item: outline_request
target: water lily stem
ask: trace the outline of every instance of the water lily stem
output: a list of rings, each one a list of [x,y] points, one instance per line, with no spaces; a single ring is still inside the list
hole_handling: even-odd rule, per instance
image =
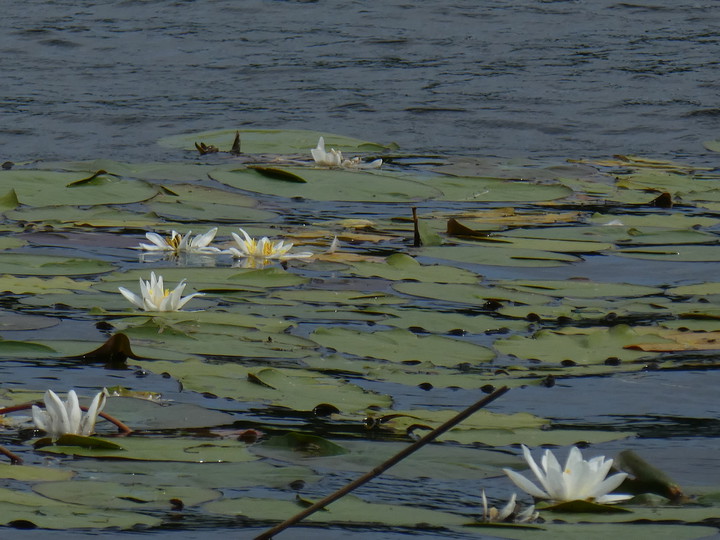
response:
[[[4,456],[8,457],[13,465],[20,465],[23,463],[23,459],[3,446],[0,446],[0,454],[4,455]]]
[[[133,432],[131,428],[119,420],[112,416],[104,412],[101,412],[97,415],[107,420],[116,426],[122,435],[127,435]],[[88,409],[85,407],[81,407],[81,409],[86,411]]]
[[[498,389],[459,413],[412,444],[396,454],[369,472],[281,523],[257,536],[254,540],[268,540],[278,533],[288,528],[335,501],[381,474],[436,438],[469,417],[482,408],[510,390],[505,386]]]

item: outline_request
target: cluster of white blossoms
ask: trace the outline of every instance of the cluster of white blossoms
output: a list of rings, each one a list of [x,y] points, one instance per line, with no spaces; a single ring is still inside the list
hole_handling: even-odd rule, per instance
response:
[[[139,248],[147,251],[171,253],[176,255],[181,253],[196,254],[229,254],[236,258],[250,258],[283,260],[301,258],[309,258],[313,256],[313,252],[289,253],[294,244],[287,243],[283,240],[272,241],[267,236],[255,241],[244,229],[238,228],[244,238],[235,233],[231,233],[238,247],[231,247],[225,250],[209,245],[214,239],[218,229],[214,228],[206,233],[191,239],[191,231],[184,236],[173,230],[167,239],[154,232],[146,233],[146,237],[152,244],[141,243]]]
[[[248,266],[254,266],[258,261],[260,266],[266,262],[274,260],[281,261],[292,259],[307,259],[313,256],[313,252],[303,252],[291,253],[292,243],[282,240],[274,241],[265,236],[258,240],[254,239],[243,229],[239,228],[242,237],[235,233],[231,233],[236,245],[224,250],[209,244],[214,240],[218,229],[214,228],[203,234],[197,235],[193,238],[190,231],[184,236],[173,230],[168,238],[153,232],[146,233],[146,237],[152,244],[141,243],[138,248],[151,252],[177,255],[181,253],[206,255],[211,254],[228,254],[237,259],[244,259],[249,262]],[[145,311],[180,311],[188,301],[203,293],[195,293],[182,297],[186,282],[185,278],[173,289],[164,288],[163,276],[151,272],[149,282],[140,278],[140,295],[136,294],[124,287],[117,288],[121,294],[135,306]]]
[[[342,153],[332,147],[328,153],[325,148],[324,137],[320,136],[317,147],[310,150],[311,154],[316,165],[324,167],[337,167],[355,169],[369,169],[380,168],[382,165],[382,159],[378,159],[371,162],[364,162],[358,157],[347,159],[343,158]]]
[[[65,403],[51,390],[47,390],[44,396],[45,410],[36,405],[32,405],[32,416],[36,428],[45,431],[52,440],[56,440],[62,436],[68,434],[87,436],[94,434],[97,417],[101,412],[105,405],[107,394],[105,389],[95,396],[85,415],[82,411],[77,395],[73,389],[69,391]]]

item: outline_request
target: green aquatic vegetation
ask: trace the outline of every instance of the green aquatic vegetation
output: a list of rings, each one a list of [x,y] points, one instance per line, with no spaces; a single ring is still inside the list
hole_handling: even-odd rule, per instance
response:
[[[106,410],[138,431],[118,439],[109,423],[99,422],[100,437],[120,445],[114,449],[56,445],[36,449],[13,438],[12,449],[32,463],[0,469],[17,483],[0,494],[0,524],[23,519],[45,528],[158,526],[160,513],[190,505],[198,519],[282,520],[313,500],[296,486],[322,478],[366,472],[484,392],[507,385],[513,390],[498,409],[480,412],[386,475],[389,487],[404,479],[404,506],[382,492],[381,501],[347,498],[313,517],[322,522],[414,526],[422,523],[513,538],[531,533],[506,527],[479,528],[481,488],[508,490],[501,468],[520,466],[515,445],[575,445],[646,448],[632,421],[656,424],[641,405],[594,425],[611,401],[556,409],[586,381],[615,393],[614,382],[643,377],[651,367],[671,376],[690,369],[717,369],[720,286],[710,278],[718,256],[715,208],[720,192],[715,172],[679,163],[628,156],[593,162],[555,164],[449,156],[417,161],[395,148],[320,132],[244,129],[234,149],[235,129],[170,137],[162,145],[192,153],[192,158],[158,163],[124,163],[107,160],[29,165],[0,173],[0,287],[5,293],[0,322],[0,367],[31,366],[34,373],[0,393],[4,405],[38,399],[49,385],[67,392],[80,369],[94,370],[90,384],[124,375],[121,385],[152,400],[110,397]],[[562,508],[540,510],[546,522],[533,524],[533,535],[572,538],[588,535],[665,538],[694,537],[715,529],[696,526],[717,513],[716,486],[709,486],[702,507],[630,504],[626,514],[571,513]],[[218,226],[212,245],[227,250],[239,228],[315,253],[311,258],[244,268],[226,252],[185,258],[141,252],[146,233],[201,233]],[[133,308],[118,292],[118,286],[133,290],[153,271],[173,286],[187,279],[189,292],[203,292],[180,312],[147,313]],[[347,157],[383,158],[382,168],[371,170],[317,168],[309,155],[320,137]],[[90,353],[122,331],[133,354],[110,366]],[[149,373],[175,390],[169,402],[160,390],[134,380]],[[414,248],[412,206],[417,208],[422,245]],[[673,385],[673,398],[682,403],[684,386]],[[43,456],[52,456],[55,466],[36,468]],[[198,156],[196,143],[220,150]],[[665,193],[672,206],[652,202]],[[428,502],[429,487],[443,494]],[[333,253],[326,253],[334,237],[340,241]],[[669,520],[695,525],[659,524]]]

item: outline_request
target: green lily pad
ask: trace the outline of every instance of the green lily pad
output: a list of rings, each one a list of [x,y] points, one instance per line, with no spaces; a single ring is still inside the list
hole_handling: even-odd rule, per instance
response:
[[[562,266],[573,262],[577,262],[581,260],[575,256],[567,254],[531,249],[513,248],[512,246],[494,247],[481,245],[471,246],[465,245],[461,246],[444,246],[423,248],[418,254],[432,259],[496,266],[527,267],[545,267]]]
[[[114,269],[113,265],[103,261],[73,257],[62,257],[43,255],[37,255],[25,253],[4,253],[0,262],[0,274],[11,274],[23,276],[64,276],[98,274],[108,272]]]
[[[615,300],[619,297],[627,297],[636,298],[644,296],[657,295],[664,293],[662,288],[620,283],[607,283],[584,280],[571,280],[558,281],[536,281],[532,280],[500,281],[498,285],[510,289],[527,292],[536,292],[550,296],[561,298],[571,297],[576,298],[587,298],[610,297]]]
[[[305,180],[305,183],[289,182],[270,179],[252,169],[240,169],[232,171],[217,171],[210,173],[213,179],[237,189],[289,198],[298,197],[320,201],[394,202],[403,202],[423,200],[437,197],[441,192],[423,183],[410,178],[403,174],[363,170],[346,170],[287,167],[281,169]]]
[[[384,264],[365,262],[354,263],[350,273],[367,277],[379,277],[395,281],[402,280],[447,283],[476,283],[478,279],[477,274],[466,270],[445,266],[435,265],[421,265],[414,258],[402,253],[398,253],[388,257]]]
[[[459,515],[425,508],[388,504],[368,503],[352,495],[348,495],[331,504],[325,509],[308,516],[307,521],[329,523],[376,524],[411,527],[420,526],[426,529],[430,525],[440,526],[461,525],[466,519]],[[307,505],[287,500],[240,498],[235,499],[228,498],[203,505],[204,510],[213,514],[240,516],[257,520],[281,521],[300,512]]]
[[[121,208],[102,206],[95,206],[87,208],[80,208],[73,206],[67,205],[54,207],[25,207],[6,213],[7,217],[16,220],[51,225],[55,229],[64,229],[89,228],[93,230],[100,227],[109,228],[128,228],[152,230],[156,228],[162,223],[158,216],[148,213],[140,213]]]
[[[85,507],[61,502],[33,493],[23,492],[16,489],[0,488],[0,524],[10,524],[20,522],[25,522],[39,528],[48,529],[84,529],[88,528],[103,529],[130,529],[138,526],[153,527],[159,526],[163,522],[160,518],[133,512]]]
[[[35,492],[46,497],[62,502],[106,509],[137,509],[148,510],[153,509],[166,510],[172,507],[171,499],[180,499],[185,506],[198,505],[221,497],[221,492],[196,486],[189,487],[169,486],[152,486],[142,485],[136,482],[129,484],[91,480],[76,480],[63,482],[46,482],[32,487]]]
[[[320,345],[357,356],[378,358],[394,362],[428,362],[440,366],[454,366],[463,362],[479,363],[489,361],[495,357],[490,349],[468,342],[432,335],[421,337],[411,332],[400,329],[386,331],[366,332],[343,328],[319,328],[309,337]]]
[[[671,261],[692,262],[716,262],[720,261],[720,254],[714,245],[672,245],[666,246],[660,245],[658,246],[636,247],[617,250],[615,254],[625,257],[641,259]]]
[[[13,465],[6,463],[0,463],[0,478],[9,479],[26,482],[52,482],[69,480],[76,474],[70,470],[29,465]]]
[[[501,353],[525,359],[533,359],[558,365],[563,361],[571,361],[580,365],[603,363],[609,358],[618,358],[623,361],[632,361],[648,355],[647,353],[629,350],[625,347],[636,343],[659,342],[669,341],[655,336],[640,335],[632,327],[621,324],[610,328],[594,328],[574,329],[566,328],[561,331],[541,330],[530,337],[516,335],[495,341],[494,346]]]
[[[157,188],[139,180],[122,179],[111,175],[103,174],[98,176],[92,181],[80,184],[73,184],[84,177],[77,173],[36,170],[1,170],[0,175],[0,184],[13,188],[20,204],[37,207],[42,206],[71,205],[76,206],[132,203],[149,199],[157,193]]]
[[[230,440],[203,440],[187,438],[151,437],[135,435],[121,438],[122,450],[108,449],[101,449],[54,445],[41,448],[38,452],[100,458],[107,459],[112,458],[117,459],[150,461],[170,461],[202,463],[207,462],[234,462],[251,461],[257,458],[248,452],[247,445],[243,442]]]
[[[306,467],[284,464],[280,466],[257,460],[252,461],[196,463],[171,461],[166,462],[127,460],[78,460],[73,463],[73,468],[84,475],[91,475],[95,478],[120,483],[127,483],[130,477],[135,484],[152,487],[166,486],[196,487],[217,489],[256,486],[286,488],[293,482],[299,480],[310,482],[317,480],[318,476]]]
[[[168,373],[182,382],[184,388],[201,392],[211,387],[216,395],[247,402],[263,402],[299,411],[311,411],[318,405],[324,403],[333,405],[340,410],[348,413],[362,411],[371,406],[389,406],[391,399],[387,396],[365,390],[358,386],[339,379],[302,369],[264,368],[256,368],[241,366],[236,363],[203,363],[195,361],[176,362],[153,361],[139,363],[146,369],[159,373]]]
[[[573,195],[573,190],[559,183],[553,184],[543,184],[524,181],[493,178],[453,176],[435,176],[427,179],[426,183],[441,191],[443,200],[489,202],[546,201],[559,199]]]

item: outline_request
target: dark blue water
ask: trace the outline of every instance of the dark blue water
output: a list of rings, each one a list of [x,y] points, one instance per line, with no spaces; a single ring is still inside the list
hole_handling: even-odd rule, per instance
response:
[[[110,158],[132,160],[167,158],[167,151],[154,145],[157,138],[181,132],[240,127],[326,130],[385,143],[395,141],[406,150],[463,154],[563,158],[629,153],[712,162],[714,156],[704,149],[701,142],[720,137],[720,84],[718,77],[720,11],[715,0],[561,1],[546,0],[421,2],[303,1],[31,0],[4,3],[0,26],[0,156],[1,160]]]

